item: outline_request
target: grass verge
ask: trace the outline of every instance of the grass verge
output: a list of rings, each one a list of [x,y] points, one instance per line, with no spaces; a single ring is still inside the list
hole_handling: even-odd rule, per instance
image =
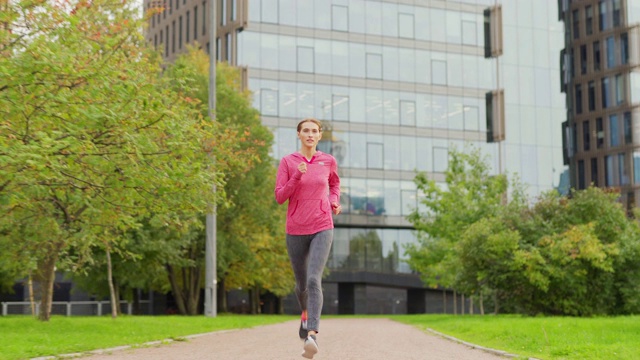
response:
[[[172,339],[180,340],[189,335],[222,330],[245,328],[277,323],[295,319],[295,316],[259,315],[230,315],[222,314],[215,318],[200,316],[187,317],[179,316],[121,316],[115,319],[108,317],[71,317],[53,316],[50,322],[44,323],[27,316],[14,316],[0,317],[0,360],[8,360],[27,359],[35,357],[80,352],[126,345],[135,345],[157,340]]]
[[[524,357],[531,357],[548,360],[571,359],[640,359],[640,316],[583,318],[561,317],[525,317],[513,315],[486,316],[470,315],[408,315],[404,316],[393,316],[392,319],[424,329],[430,328],[437,331],[477,345],[509,352]]]

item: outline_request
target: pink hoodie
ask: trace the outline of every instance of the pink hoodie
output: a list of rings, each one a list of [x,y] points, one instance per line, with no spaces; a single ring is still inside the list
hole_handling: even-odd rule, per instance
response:
[[[310,161],[298,152],[283,157],[280,163],[276,179],[275,196],[277,203],[282,204],[289,199],[287,214],[286,232],[291,235],[309,235],[333,228],[333,223],[331,203],[339,203],[340,195],[340,181],[337,171],[337,163],[334,157],[318,150]],[[303,161],[307,163],[307,170],[304,174],[299,171],[297,167]]]

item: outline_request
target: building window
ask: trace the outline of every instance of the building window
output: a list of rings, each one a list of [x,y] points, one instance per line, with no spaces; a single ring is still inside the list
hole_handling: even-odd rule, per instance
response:
[[[173,6],[173,0],[169,0],[169,12],[170,16],[172,14]]]
[[[615,41],[613,36],[611,36],[607,38],[606,42],[607,62],[607,68],[611,68],[615,66]]]
[[[577,173],[578,181],[578,190],[584,189],[586,188],[585,183],[585,174],[584,161],[579,159],[578,164],[578,175]]]
[[[331,10],[332,8],[332,29],[336,31],[348,31],[349,27],[348,16],[348,7],[339,5],[332,5]]]
[[[278,90],[274,89],[268,89],[264,88],[260,90],[260,107],[262,115],[269,116],[278,116]]]
[[[176,6],[176,10],[178,10],[180,6],[180,0],[175,0]]]
[[[585,9],[586,21],[585,26],[586,24],[586,35],[589,35],[593,34],[593,10],[592,6],[587,6]]]
[[[591,161],[591,184],[592,184],[597,187],[599,185],[598,178],[598,163],[597,158],[592,158]]]
[[[619,125],[618,118],[616,114],[613,114],[609,116],[609,146],[611,147],[615,147],[620,146],[620,130]]]
[[[580,48],[581,74],[586,74],[587,70],[587,45],[581,45]]]
[[[445,172],[448,167],[448,152],[447,148],[441,147],[433,147],[433,157],[432,161],[433,167],[433,172],[441,173]]]
[[[613,26],[616,27],[620,26],[621,22],[620,5],[620,0],[613,0],[613,10],[612,14],[613,18]],[[632,1],[634,0],[630,0],[628,1]]]
[[[297,48],[297,72],[312,73],[314,72],[314,48],[311,47],[299,46]]]
[[[433,85],[447,85],[447,65],[446,61],[442,60],[437,60],[433,59],[431,62],[431,77]]]
[[[207,21],[206,17],[207,9],[206,4],[208,3],[205,1],[203,1],[202,6],[202,35],[205,35],[206,31],[206,25]]]
[[[640,152],[637,151],[633,153],[634,173],[634,183],[636,184],[640,184]]]
[[[624,78],[622,74],[617,74],[615,77],[615,91],[616,105],[624,104],[625,100],[625,89]]]
[[[349,96],[341,95],[332,95],[332,119],[339,121],[349,121]]]
[[[165,56],[166,58],[169,54],[169,41],[170,43],[169,35],[170,37],[169,31],[169,27],[170,26],[166,25],[165,32],[165,37],[166,41],[165,42]]]
[[[605,156],[605,186],[610,187],[610,186],[614,186],[614,156],[610,155],[606,155],[608,156]]]
[[[382,79],[382,55],[378,54],[366,53],[366,77],[374,79]]]
[[[578,39],[580,35],[579,34],[579,10],[575,9],[572,14],[573,22],[573,37],[574,39]]]
[[[624,33],[620,35],[620,54],[621,64],[628,64],[629,59],[628,42],[628,33]]]
[[[594,71],[599,71],[601,67],[601,56],[600,45],[599,41],[597,41],[593,43],[594,68]]]
[[[236,0],[231,0],[231,21],[236,21],[237,19],[237,5]]]
[[[629,112],[625,112],[624,115],[624,143],[627,144],[632,144],[633,140],[632,131],[632,124],[631,113]]]
[[[594,111],[596,106],[595,107],[596,102],[595,97],[595,82],[593,81],[589,81],[588,86],[588,110],[590,111]]]
[[[382,143],[367,142],[367,168],[372,169],[382,169],[384,162],[384,147]]]
[[[194,25],[193,30],[194,36],[194,40],[196,40],[198,36],[198,7],[197,4],[194,8]]]
[[[262,0],[261,7],[261,21],[267,23],[272,23],[277,24],[279,20],[278,16],[279,12],[279,4],[278,6],[279,0]]]
[[[158,38],[158,34],[155,34],[154,37],[154,48],[157,48]],[[159,35],[162,36],[162,34]]]
[[[477,45],[477,25],[475,21],[462,20],[462,45],[470,45],[474,46]]]
[[[187,11],[186,13],[186,17],[185,36],[185,42],[188,43],[189,43],[190,39],[190,11]]]
[[[628,174],[628,170],[626,164],[626,154],[624,153],[619,153],[618,156],[618,176],[620,184],[621,185],[628,185],[630,180]]]
[[[583,147],[584,151],[589,151],[590,149],[590,140],[591,136],[590,131],[589,121],[583,121],[583,127],[582,125],[583,135]]]
[[[221,39],[220,37],[216,37],[215,46],[215,57],[217,61],[222,61],[221,55],[222,47],[221,43]]]
[[[415,37],[414,30],[415,23],[413,14],[402,13],[398,13],[398,33],[399,37],[404,38],[408,38],[412,39]]]
[[[575,84],[575,113],[577,114],[581,114],[583,109],[582,106],[582,91],[581,84],[577,84],[576,86]]]
[[[400,125],[405,126],[416,126],[416,105],[414,101],[400,100]]]
[[[226,25],[227,15],[227,0],[219,0],[220,21],[220,25],[222,26]]]
[[[604,0],[599,2],[599,30],[602,31],[606,30],[608,28],[607,17],[607,1]]]
[[[610,100],[610,86],[608,77],[604,77],[601,81],[601,88],[602,104],[602,108],[605,109],[609,107],[610,105],[609,98]]]
[[[182,49],[183,32],[182,27],[182,16],[180,16],[179,19],[178,27],[179,27],[178,40],[179,44],[177,48]],[[176,2],[179,3],[179,1]]]
[[[175,53],[176,49],[176,26],[175,19],[173,22],[172,20],[171,43],[172,41],[171,46],[172,53]]]
[[[601,118],[597,118],[596,121],[596,136],[597,148],[599,149],[603,147],[604,145],[604,132],[603,119]]]

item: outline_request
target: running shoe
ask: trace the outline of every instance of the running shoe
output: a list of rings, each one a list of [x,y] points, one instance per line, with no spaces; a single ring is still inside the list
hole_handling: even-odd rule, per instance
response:
[[[307,320],[305,319],[301,319],[299,331],[299,336],[301,340],[305,340],[308,335]]]
[[[303,357],[309,359],[313,359],[314,356],[319,350],[317,342],[316,337],[315,335],[309,335],[305,340],[303,350],[304,348],[302,355]]]

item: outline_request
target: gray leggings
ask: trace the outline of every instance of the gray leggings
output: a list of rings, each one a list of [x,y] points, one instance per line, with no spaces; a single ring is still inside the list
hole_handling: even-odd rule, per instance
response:
[[[319,331],[319,320],[323,302],[323,296],[321,282],[322,277],[333,239],[333,229],[329,229],[315,234],[307,235],[286,235],[286,240],[289,257],[296,280],[295,292],[302,311],[307,310],[308,317],[307,324],[307,330]]]

